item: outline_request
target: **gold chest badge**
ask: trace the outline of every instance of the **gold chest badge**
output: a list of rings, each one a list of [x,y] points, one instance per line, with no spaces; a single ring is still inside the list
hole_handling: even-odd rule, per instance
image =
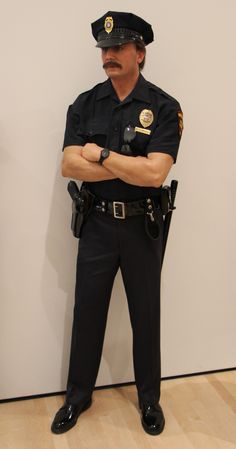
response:
[[[107,33],[109,34],[112,30],[114,25],[113,18],[111,17],[106,17],[104,24],[104,28]]]
[[[144,128],[146,128],[150,126],[153,122],[154,118],[153,113],[151,110],[144,109],[140,114],[139,118],[140,122]]]

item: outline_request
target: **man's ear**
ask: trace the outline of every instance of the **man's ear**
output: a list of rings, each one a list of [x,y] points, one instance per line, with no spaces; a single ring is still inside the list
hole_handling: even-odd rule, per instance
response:
[[[145,56],[145,53],[141,50],[137,50],[137,61],[139,65],[143,60]]]

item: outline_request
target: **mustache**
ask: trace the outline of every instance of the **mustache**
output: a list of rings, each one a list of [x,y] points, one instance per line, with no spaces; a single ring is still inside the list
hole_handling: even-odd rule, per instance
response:
[[[110,67],[113,68],[113,67],[115,68],[116,67],[121,69],[122,67],[120,63],[119,65],[119,63],[115,61],[110,60],[106,62],[103,65],[103,69],[106,69]]]

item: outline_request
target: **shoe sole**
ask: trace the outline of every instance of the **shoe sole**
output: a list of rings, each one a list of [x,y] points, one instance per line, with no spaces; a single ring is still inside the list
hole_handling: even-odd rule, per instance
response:
[[[66,432],[76,425],[78,419],[81,413],[85,411],[90,407],[92,403],[92,399],[91,399],[86,403],[85,403],[83,407],[78,414],[78,415],[74,421],[69,425],[68,425],[66,429],[53,429],[52,425],[51,427],[51,431],[55,434],[61,434]]]

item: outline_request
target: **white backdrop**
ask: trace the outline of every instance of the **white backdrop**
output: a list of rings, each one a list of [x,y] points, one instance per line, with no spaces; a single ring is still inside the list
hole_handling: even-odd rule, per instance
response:
[[[152,23],[156,36],[155,42],[148,47],[147,65],[143,75],[179,100],[183,108],[185,128],[178,159],[169,179],[178,178],[177,210],[174,214],[164,265],[162,288],[162,377],[235,367],[235,268],[236,264],[235,231],[235,132],[236,128],[235,109],[236,100],[235,87],[236,74],[234,45],[236,37],[235,19],[236,5],[234,0],[219,1],[165,0],[136,1],[135,5],[124,0],[82,4],[76,0],[7,1],[2,3],[0,22],[1,68],[0,99],[1,225],[0,380],[0,399],[52,392],[64,390],[67,376],[72,316],[77,241],[70,232],[71,203],[66,190],[67,181],[60,176],[61,151],[67,106],[83,91],[104,79],[100,55],[90,31],[90,23],[109,10],[132,11]],[[131,350],[131,333],[125,296],[120,276],[118,276],[114,286],[103,354],[97,385],[106,385],[134,380]]]

